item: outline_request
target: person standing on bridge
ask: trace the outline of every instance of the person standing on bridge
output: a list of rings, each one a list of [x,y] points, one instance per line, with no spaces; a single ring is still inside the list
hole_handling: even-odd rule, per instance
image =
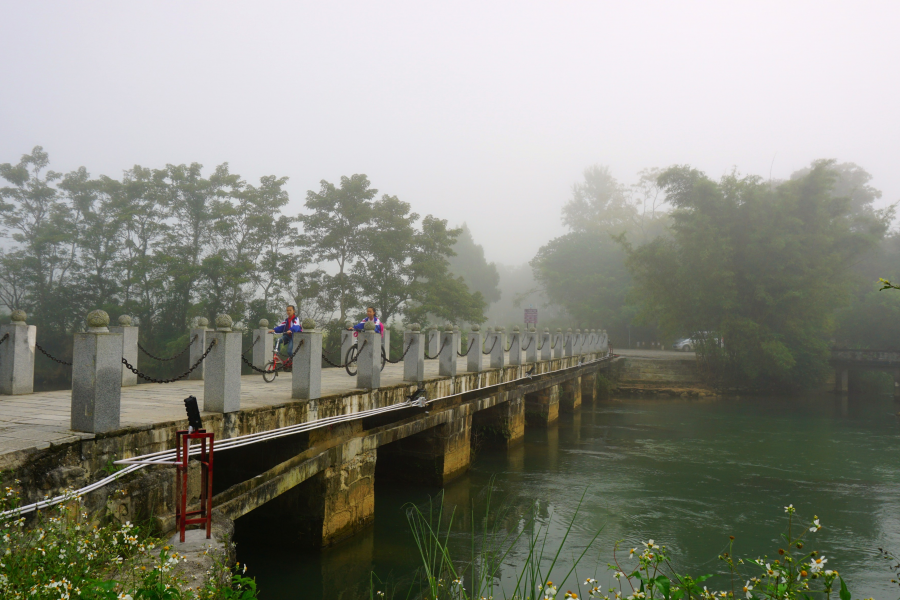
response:
[[[278,345],[282,347],[287,346],[287,352],[289,356],[293,354],[293,334],[302,332],[302,327],[299,318],[295,313],[295,309],[294,305],[288,305],[286,309],[287,313],[287,318],[279,325],[268,332],[273,333],[279,333],[282,334]]]
[[[384,327],[382,323],[377,317],[375,308],[370,306],[366,310],[367,317],[359,323],[347,329],[350,330],[355,330],[354,337],[358,337],[358,332],[363,331],[366,322],[372,321],[375,325],[375,330],[380,333],[383,341],[384,335]]]

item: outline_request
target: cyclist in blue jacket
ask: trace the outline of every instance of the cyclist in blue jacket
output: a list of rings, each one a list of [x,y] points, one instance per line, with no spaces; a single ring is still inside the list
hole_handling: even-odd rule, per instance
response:
[[[302,327],[299,318],[295,313],[295,307],[292,305],[288,305],[286,310],[287,312],[287,318],[279,325],[268,332],[273,333],[280,333],[282,335],[279,341],[279,345],[282,349],[285,345],[289,356],[293,354],[293,334],[302,332]]]
[[[379,331],[383,340],[384,336],[384,327],[382,322],[378,318],[374,307],[367,307],[366,311],[367,317],[359,323],[349,328],[355,330],[354,334],[355,338],[361,330],[362,332],[367,321],[375,322],[375,331]]]

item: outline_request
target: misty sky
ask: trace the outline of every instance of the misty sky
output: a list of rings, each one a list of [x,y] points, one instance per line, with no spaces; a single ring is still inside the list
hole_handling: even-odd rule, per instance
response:
[[[563,232],[558,212],[586,165],[607,164],[618,179],[630,184],[640,168],[688,163],[716,178],[736,165],[743,172],[783,178],[818,157],[857,162],[874,176],[873,184],[884,192],[883,204],[900,200],[898,78],[900,3],[894,2],[414,2],[22,2],[0,0],[0,162],[15,162],[35,145],[44,146],[58,172],[86,165],[93,175],[117,176],[135,164],[158,168],[167,163],[200,162],[210,169],[223,161],[254,184],[262,174],[288,175],[292,214],[300,212],[307,190],[351,173],[366,173],[379,191],[397,195],[421,214],[433,213],[455,224],[467,221],[489,259],[515,265],[529,260],[543,243]]]

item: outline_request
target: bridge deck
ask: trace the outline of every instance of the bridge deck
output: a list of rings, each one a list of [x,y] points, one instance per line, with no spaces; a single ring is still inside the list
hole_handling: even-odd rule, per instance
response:
[[[39,449],[87,438],[93,438],[94,434],[76,432],[69,429],[71,393],[70,389],[15,396],[0,396],[0,455],[32,448]],[[146,426],[185,418],[183,399],[190,395],[197,397],[202,408],[204,383],[201,379],[164,384],[144,384],[121,388],[121,427]],[[294,401],[291,396],[291,374],[282,372],[272,383],[264,383],[260,374],[244,375],[241,379],[241,409],[278,405]],[[322,370],[322,397],[356,390],[356,377],[349,377],[344,369],[328,368]],[[402,384],[403,364],[388,364],[381,373],[381,382],[384,386]],[[438,377],[438,360],[425,360],[426,379]],[[466,372],[466,358],[459,358],[456,365],[459,373]],[[489,356],[482,356],[482,367],[489,365]]]

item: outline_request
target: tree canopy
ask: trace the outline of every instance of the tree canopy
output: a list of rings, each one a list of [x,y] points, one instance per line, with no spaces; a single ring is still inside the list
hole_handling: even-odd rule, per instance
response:
[[[870,201],[860,203],[834,193],[839,176],[832,161],[816,161],[806,173],[777,185],[757,177],[729,174],[717,182],[687,166],[669,168],[657,179],[672,207],[670,233],[630,252],[628,264],[635,278],[635,295],[640,301],[644,315],[656,318],[664,331],[675,333],[712,332],[724,338],[724,347],[709,344],[708,352],[721,355],[720,371],[729,379],[758,387],[799,386],[817,381],[826,369],[836,311],[847,303],[850,289],[849,269],[878,244],[888,227],[893,211],[874,211]]]

